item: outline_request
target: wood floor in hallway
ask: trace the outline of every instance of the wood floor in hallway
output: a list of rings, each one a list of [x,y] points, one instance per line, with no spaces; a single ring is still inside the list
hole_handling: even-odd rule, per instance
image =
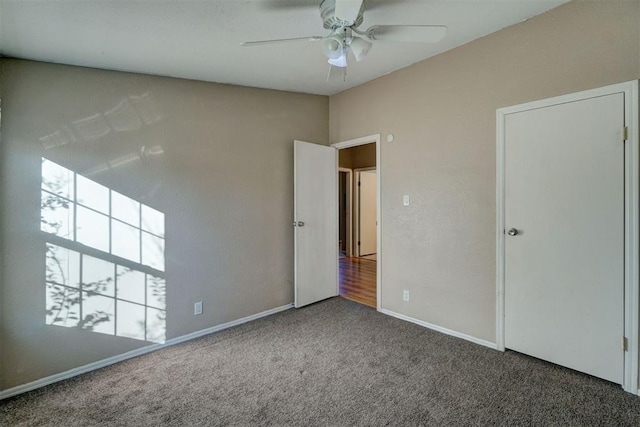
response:
[[[376,293],[377,295],[376,271],[377,263],[376,261],[359,258],[339,258],[340,279],[339,292],[341,297],[375,308],[377,305]]]

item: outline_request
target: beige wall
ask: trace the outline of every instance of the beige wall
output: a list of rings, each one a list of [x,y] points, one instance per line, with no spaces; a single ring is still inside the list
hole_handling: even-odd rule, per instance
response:
[[[382,308],[495,343],[495,262],[496,108],[640,78],[640,3],[619,1],[573,2],[514,26],[330,98],[330,131],[332,143],[378,133],[394,133],[395,141],[381,145],[382,209]],[[411,206],[402,207],[402,194],[411,195]],[[402,302],[402,289],[410,290],[411,301]]]
[[[172,338],[293,302],[293,231],[291,227],[293,207],[293,139],[328,142],[328,97],[324,97],[24,61],[5,59],[0,61],[0,80],[2,84],[2,139],[0,147],[0,173],[2,258],[1,355],[0,388],[5,389],[140,347],[149,343],[72,328],[45,325],[45,234],[40,231],[40,165],[42,156],[83,174],[109,162],[110,168],[90,175],[93,180],[165,213],[166,223],[167,338]],[[115,130],[94,139],[80,136],[73,122],[112,110],[122,102],[146,94],[145,112],[137,109],[139,115],[146,114],[158,119],[127,130]],[[73,137],[59,139],[56,147],[45,149],[39,138],[69,128]],[[160,145],[163,153],[139,156],[141,150]],[[204,301],[204,314],[193,316],[193,303]]]
[[[339,150],[339,166],[342,167],[352,169],[372,167],[376,167],[376,147],[375,143],[372,143]]]

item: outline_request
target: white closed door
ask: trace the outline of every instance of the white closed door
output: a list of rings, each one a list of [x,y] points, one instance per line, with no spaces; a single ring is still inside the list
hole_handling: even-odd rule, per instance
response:
[[[624,93],[618,93],[509,114],[505,119],[505,347],[620,384],[623,380],[624,288],[624,143],[620,137],[624,123]]]
[[[295,307],[301,307],[334,296],[338,295],[338,221],[337,198],[337,150],[330,147],[295,140],[294,145],[294,283]]]
[[[359,189],[358,193],[359,201],[358,209],[359,215],[358,221],[359,231],[358,252],[359,256],[363,256],[375,254],[377,250],[377,229],[376,225],[377,219],[377,177],[376,170],[362,171],[358,173],[358,181]]]

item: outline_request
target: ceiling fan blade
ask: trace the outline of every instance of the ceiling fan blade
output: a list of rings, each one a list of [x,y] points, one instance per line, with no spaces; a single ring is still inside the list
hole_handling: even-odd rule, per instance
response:
[[[351,22],[355,22],[359,15],[363,4],[363,0],[335,0],[335,16],[341,20]]]
[[[440,41],[445,35],[447,30],[447,26],[417,25],[376,25],[369,28],[366,32],[367,37],[373,40],[406,42],[423,43],[434,43]]]
[[[294,42],[303,41],[316,41],[324,39],[322,36],[310,36],[308,37],[291,38],[283,39],[265,40],[257,41],[253,41],[245,42],[241,43],[241,46],[248,46],[246,47],[274,44]]]

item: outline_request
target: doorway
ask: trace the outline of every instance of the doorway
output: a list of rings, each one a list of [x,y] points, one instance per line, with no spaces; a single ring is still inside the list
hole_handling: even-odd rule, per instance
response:
[[[379,280],[379,178],[378,170],[379,150],[379,135],[376,135],[333,145],[338,151],[338,217],[339,231],[338,235],[339,271],[339,296],[375,308],[380,307]]]
[[[355,220],[353,226],[355,233],[355,246],[357,257],[375,261],[377,257],[377,170],[374,168],[362,168],[354,170],[356,183],[354,187],[355,191],[354,195],[355,203]]]

